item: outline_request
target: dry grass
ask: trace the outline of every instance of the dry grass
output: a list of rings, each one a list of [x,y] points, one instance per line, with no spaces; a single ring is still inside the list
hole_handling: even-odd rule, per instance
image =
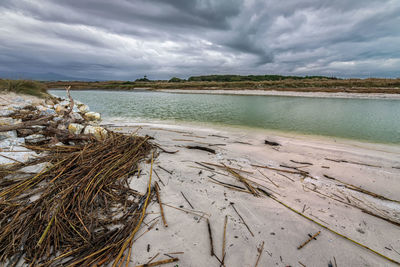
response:
[[[28,80],[18,80],[0,79],[0,92],[13,92],[23,94],[32,95],[40,97],[44,97],[48,96],[47,89],[47,87],[42,83],[36,81]]]

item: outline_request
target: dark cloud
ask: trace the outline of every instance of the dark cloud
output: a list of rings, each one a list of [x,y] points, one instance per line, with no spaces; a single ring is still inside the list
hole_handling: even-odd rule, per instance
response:
[[[44,0],[40,1],[18,0],[2,0],[0,5],[0,72],[43,73],[54,72],[70,76],[104,79],[133,79],[145,75],[155,79],[164,79],[174,76],[184,77],[212,73],[261,74],[269,73],[299,75],[331,75],[343,77],[400,77],[400,30],[400,2],[396,0],[367,0],[359,1],[337,0],[288,0],[283,3],[271,0],[112,0]]]

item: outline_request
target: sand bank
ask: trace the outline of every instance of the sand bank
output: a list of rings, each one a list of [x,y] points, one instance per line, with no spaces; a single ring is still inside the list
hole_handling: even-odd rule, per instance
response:
[[[225,266],[254,266],[258,256],[257,248],[265,241],[258,266],[320,266],[327,266],[331,262],[340,266],[396,266],[387,260],[331,232],[297,214],[265,195],[258,197],[222,186],[221,182],[245,188],[234,176],[224,169],[204,163],[223,164],[243,171],[236,171],[249,180],[253,186],[261,188],[292,208],[321,224],[399,262],[400,250],[399,226],[363,212],[363,210],[400,223],[400,202],[380,199],[356,190],[358,187],[392,200],[400,201],[400,146],[376,144],[299,136],[273,135],[266,132],[227,128],[217,129],[171,125],[139,124],[108,121],[108,127],[116,131],[131,132],[141,127],[139,134],[148,134],[167,151],[179,151],[174,154],[161,153],[155,163],[153,178],[160,183],[162,200],[168,227],[164,227],[159,212],[159,207],[154,205],[148,210],[150,214],[145,221],[149,226],[156,222],[154,227],[135,242],[133,252],[133,265],[145,263],[158,254],[154,261],[165,257],[163,253],[180,258],[178,266],[219,266],[218,260],[210,255],[210,244],[206,218],[210,220],[215,254],[221,259],[225,216],[227,220]],[[141,176],[131,184],[142,192],[148,180],[149,169],[144,169]],[[194,149],[187,149],[188,145],[205,147],[216,150],[216,154]],[[320,236],[300,249],[296,248],[320,230]],[[264,144],[265,139],[278,142],[281,146],[272,146]],[[285,172],[257,167],[253,165],[266,166],[289,171]],[[234,203],[235,207],[244,220],[240,218],[230,203]],[[307,172],[306,176],[299,174],[299,170]],[[189,214],[176,208],[188,209]]]

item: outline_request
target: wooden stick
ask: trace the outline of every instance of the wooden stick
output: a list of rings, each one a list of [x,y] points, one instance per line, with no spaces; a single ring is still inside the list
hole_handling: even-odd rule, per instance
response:
[[[206,165],[199,162],[195,162],[197,161],[193,162],[195,163],[210,170],[215,170],[215,169]]]
[[[226,234],[227,222],[228,218],[226,214],[225,216],[224,227],[223,237],[222,254],[222,265],[224,265],[224,262],[226,254],[225,250],[226,244]]]
[[[158,174],[155,169],[153,170],[157,177],[164,187],[165,187],[165,184],[164,183]]]
[[[233,170],[229,167],[224,164],[223,164],[228,172],[229,172],[233,175],[246,186],[249,191],[255,196],[259,196],[259,193],[249,184],[245,178],[238,173]]]
[[[140,265],[136,265],[136,267],[148,267],[161,265],[174,262],[179,261],[179,259],[177,258],[171,258],[173,259],[168,259],[162,260],[155,262],[147,264]]]
[[[170,207],[175,209],[180,210],[187,213],[190,213],[197,216],[205,216],[203,215],[211,216],[211,215],[206,213],[202,211],[191,210],[177,207],[164,203],[161,203],[165,206]]]
[[[299,164],[312,165],[314,164],[307,162],[303,162],[292,160],[290,160],[291,162]]]
[[[165,227],[168,227],[168,224],[167,223],[164,215],[164,211],[162,205],[161,198],[160,200],[159,186],[157,182],[155,182],[155,186],[157,198],[160,208],[161,214],[162,219]]]
[[[190,206],[193,210],[194,209],[193,205],[192,205],[183,193],[181,190],[181,193],[184,198]]]
[[[258,249],[259,256],[258,254],[257,260],[255,264],[255,267],[257,267],[258,264],[261,257],[264,246],[264,241],[263,241],[261,246],[262,247]]]
[[[257,170],[260,174],[266,178],[274,185],[278,188],[280,187],[276,184],[268,177],[259,170],[257,168]]]
[[[321,233],[321,231],[319,231],[303,243],[297,248],[298,250],[302,248],[307,244]]]
[[[148,264],[152,262],[160,253],[159,252],[151,258],[146,264]]]
[[[221,168],[226,170],[226,165],[221,165],[213,163],[205,162],[201,162],[201,163],[217,167]],[[251,174],[253,174],[253,172],[248,171],[235,168],[231,167],[229,168],[235,171]]]
[[[209,234],[210,246],[211,257],[212,256],[216,255],[214,253],[213,241],[211,228],[210,224],[209,219],[207,219],[208,230]]]
[[[172,175],[172,171],[170,171],[162,167],[163,166],[158,165],[158,167],[171,175]]]
[[[252,236],[254,237],[254,235],[247,224],[246,223],[242,216],[239,214],[235,207],[233,202],[230,203],[233,208],[244,224]]]

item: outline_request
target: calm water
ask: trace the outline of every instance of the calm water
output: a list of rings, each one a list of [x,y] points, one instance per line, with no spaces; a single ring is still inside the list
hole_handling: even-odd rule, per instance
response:
[[[134,118],[142,120],[170,120],[213,123],[251,127],[338,137],[389,143],[400,143],[400,100],[372,99],[311,98],[305,97],[259,96],[218,95],[196,94],[180,94],[156,92],[97,91],[72,91],[72,97],[89,105],[92,110],[99,112],[105,117],[113,117]],[[51,93],[61,96],[65,96],[65,92],[52,90]]]

